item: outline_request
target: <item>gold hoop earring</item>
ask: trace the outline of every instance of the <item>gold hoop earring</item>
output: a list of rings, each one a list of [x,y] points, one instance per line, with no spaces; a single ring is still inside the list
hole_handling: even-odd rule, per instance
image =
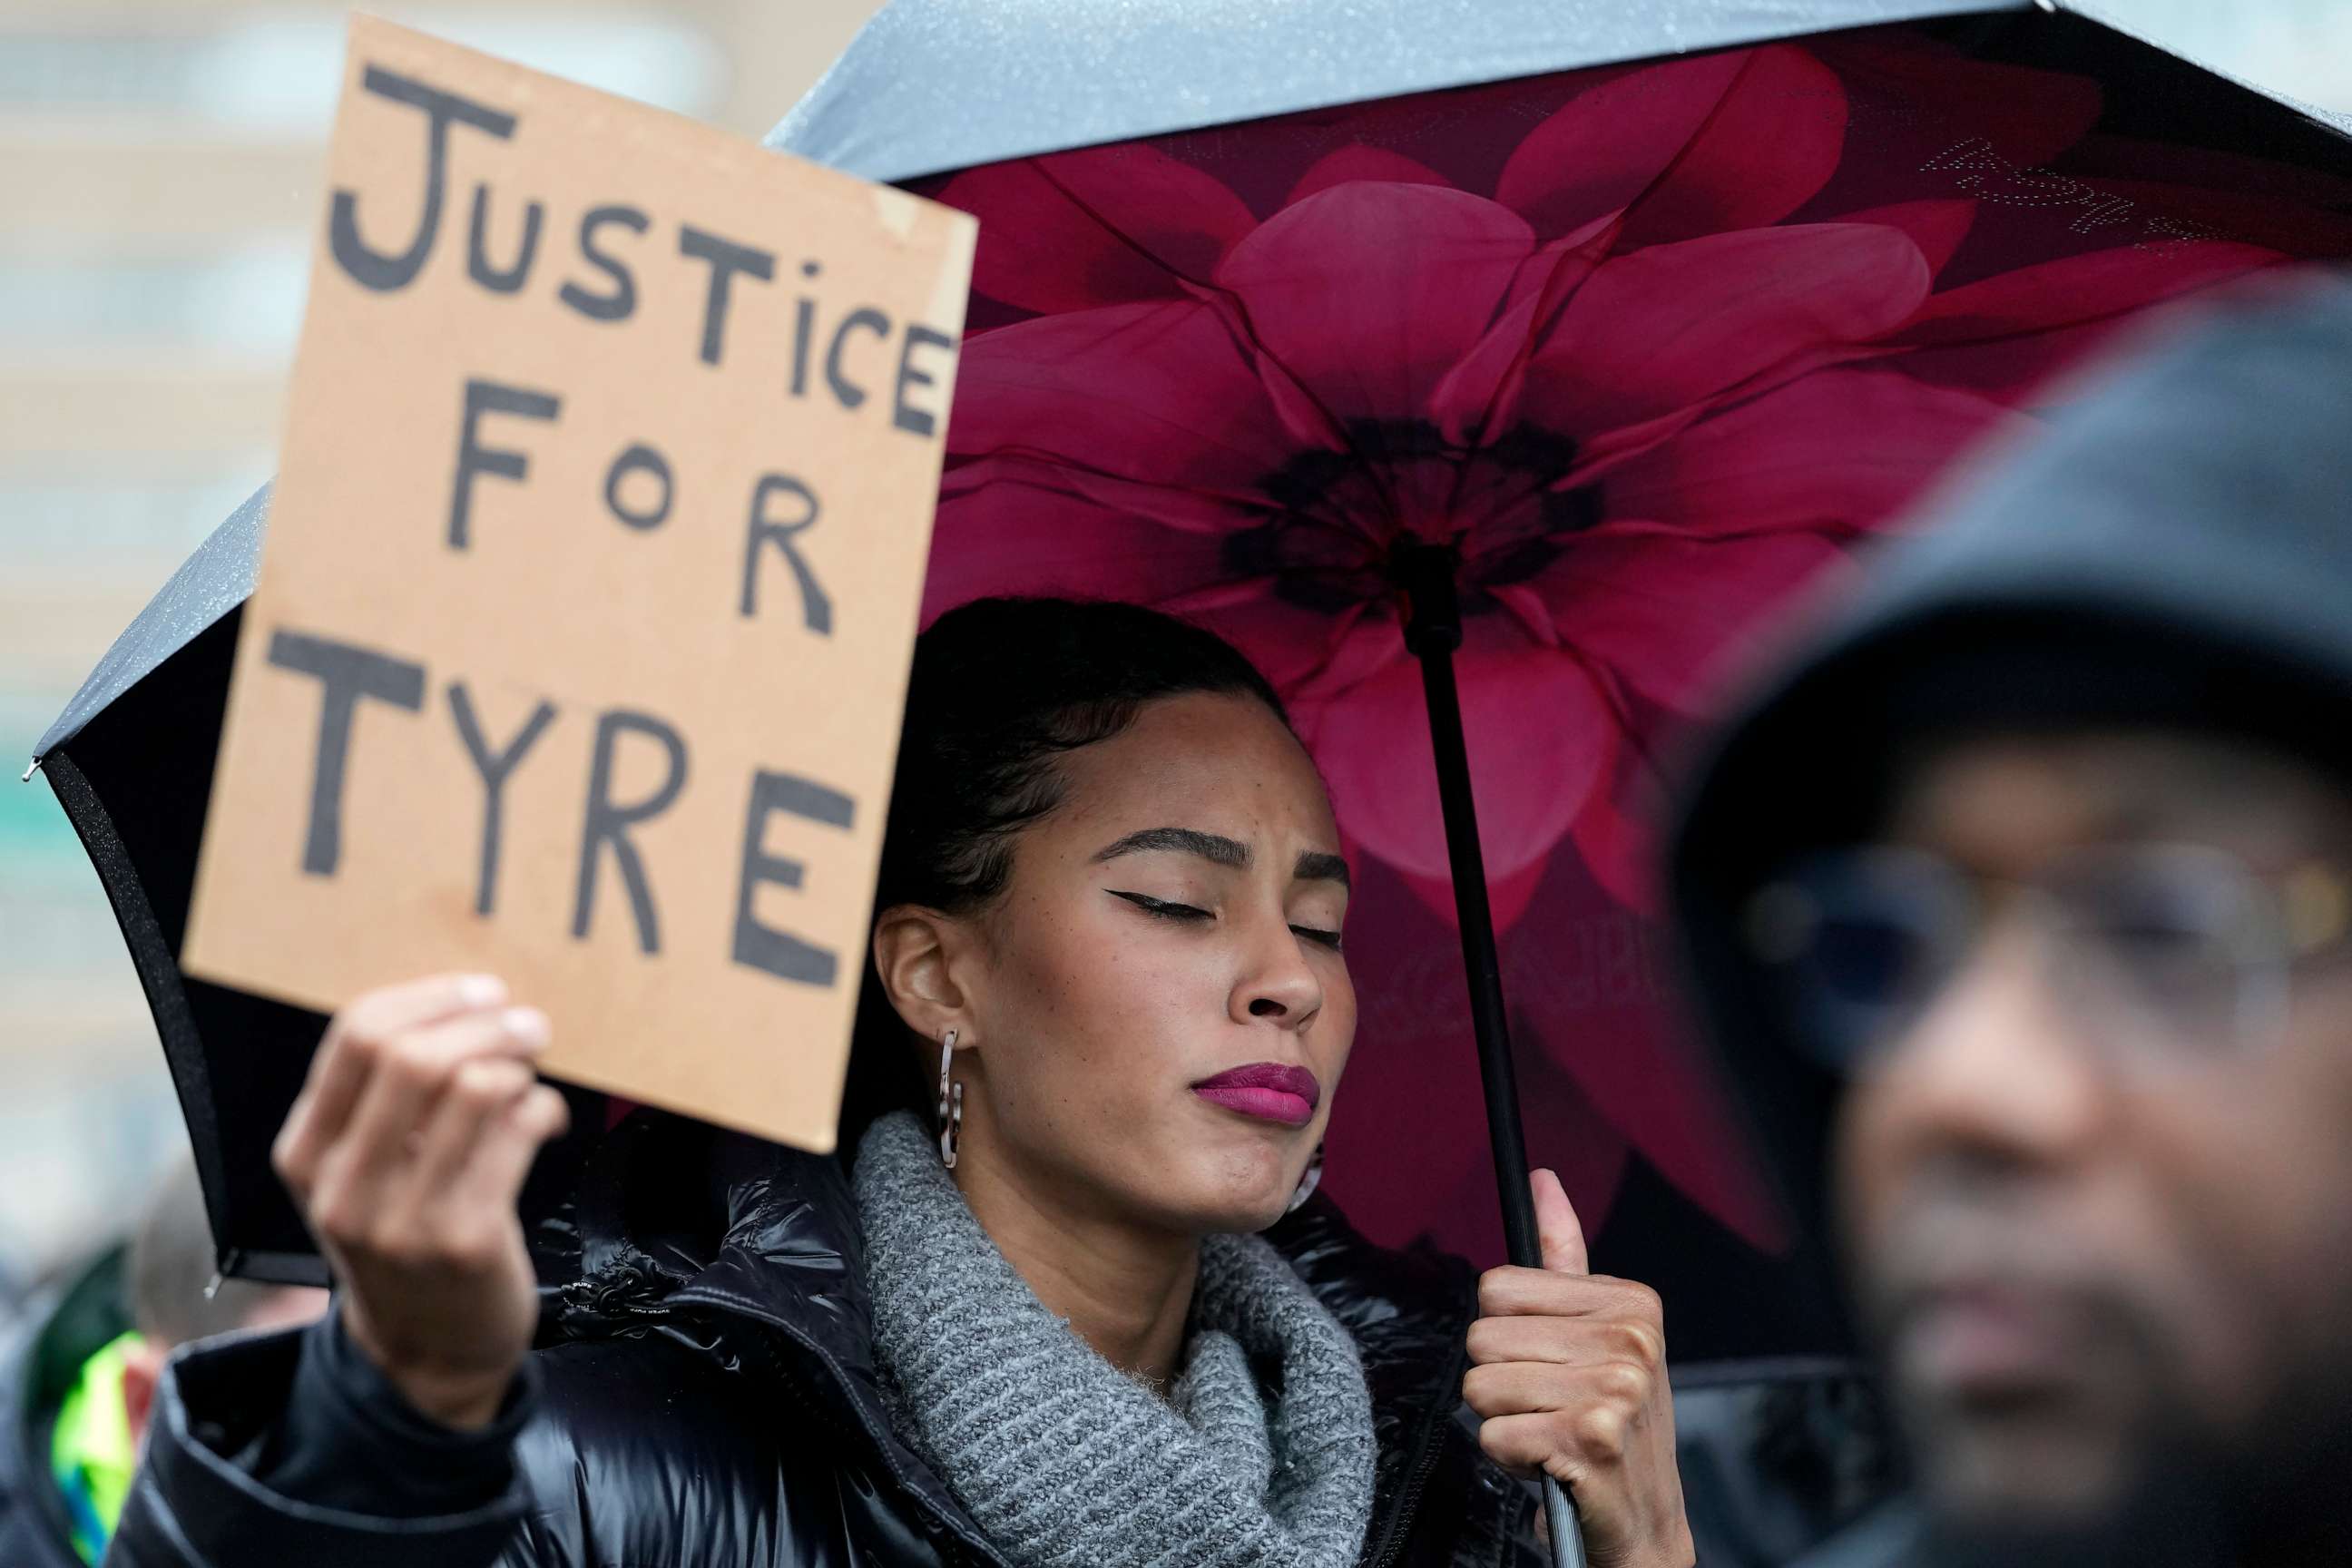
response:
[[[943,1036],[940,1078],[939,1121],[939,1149],[943,1168],[952,1171],[957,1166],[962,1116],[963,1086],[952,1079],[952,1058],[958,1035],[955,1029],[948,1029]]]

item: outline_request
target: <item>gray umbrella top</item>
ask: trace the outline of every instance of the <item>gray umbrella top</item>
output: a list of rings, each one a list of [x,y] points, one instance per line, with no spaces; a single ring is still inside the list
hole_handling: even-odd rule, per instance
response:
[[[892,0],[855,39],[839,61],[766,137],[767,146],[889,184],[1011,158],[1422,91],[1885,23],[2032,6],[2028,0]]]
[[[266,530],[271,488],[267,482],[232,512],[195,550],[115,641],[34,749],[35,765],[54,748],[68,742],[86,723],[170,656],[239,605],[253,590]]]

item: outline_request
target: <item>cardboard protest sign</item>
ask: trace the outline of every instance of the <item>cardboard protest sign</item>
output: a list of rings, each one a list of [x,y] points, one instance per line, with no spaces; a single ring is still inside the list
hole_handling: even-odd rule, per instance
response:
[[[244,618],[183,964],[198,975],[330,1011],[369,987],[442,969],[491,970],[553,1019],[552,1074],[817,1150],[830,1148],[863,956],[976,229],[966,216],[766,151],[694,123],[365,18],[355,19],[264,563]]]

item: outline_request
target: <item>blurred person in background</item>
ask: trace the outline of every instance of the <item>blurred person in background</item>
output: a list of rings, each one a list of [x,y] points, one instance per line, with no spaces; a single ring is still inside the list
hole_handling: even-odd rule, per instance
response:
[[[1834,1215],[1862,1330],[1875,1344],[1911,1444],[1923,1523],[1914,1553],[1925,1562],[2294,1568],[2352,1562],[2352,292],[2333,285],[2247,300],[2176,338],[1885,563],[1871,586],[1720,740],[1690,795],[1674,858],[1676,903],[1708,1024],[1735,1058],[1783,1064],[1751,1100]],[[1790,1093],[1789,1061],[1802,1060],[1821,1094]]]
[[[194,1165],[184,1158],[166,1172],[131,1237],[85,1266],[52,1298],[36,1300],[0,1347],[0,1562],[6,1568],[65,1568],[100,1561],[127,1494],[164,1361],[177,1345],[242,1329],[289,1326],[316,1318],[327,1303],[325,1291],[227,1281],[217,1284],[212,1237]]]

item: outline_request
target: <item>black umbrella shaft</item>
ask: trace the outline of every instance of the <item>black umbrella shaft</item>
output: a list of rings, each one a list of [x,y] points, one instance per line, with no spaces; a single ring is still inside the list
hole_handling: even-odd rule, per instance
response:
[[[1484,1094],[1509,1260],[1515,1265],[1539,1268],[1542,1262],[1494,928],[1472,789],[1465,730],[1452,655],[1463,640],[1452,553],[1433,547],[1421,547],[1402,554],[1397,563],[1412,605],[1405,637],[1421,666]],[[1546,1475],[1541,1491],[1554,1568],[1582,1568],[1586,1561],[1575,1505],[1559,1482]]]
[[[1494,925],[1472,793],[1465,738],[1451,647],[1432,638],[1419,637],[1414,651],[1421,664],[1474,1029],[1509,1260],[1519,1267],[1542,1266]]]
[[[1423,545],[1405,552],[1397,562],[1412,606],[1405,629],[1408,647],[1420,661],[1478,1058],[1509,1262],[1536,1268],[1541,1261],[1499,963],[1475,805],[1459,693],[1453,661],[1463,635],[1451,552]]]

